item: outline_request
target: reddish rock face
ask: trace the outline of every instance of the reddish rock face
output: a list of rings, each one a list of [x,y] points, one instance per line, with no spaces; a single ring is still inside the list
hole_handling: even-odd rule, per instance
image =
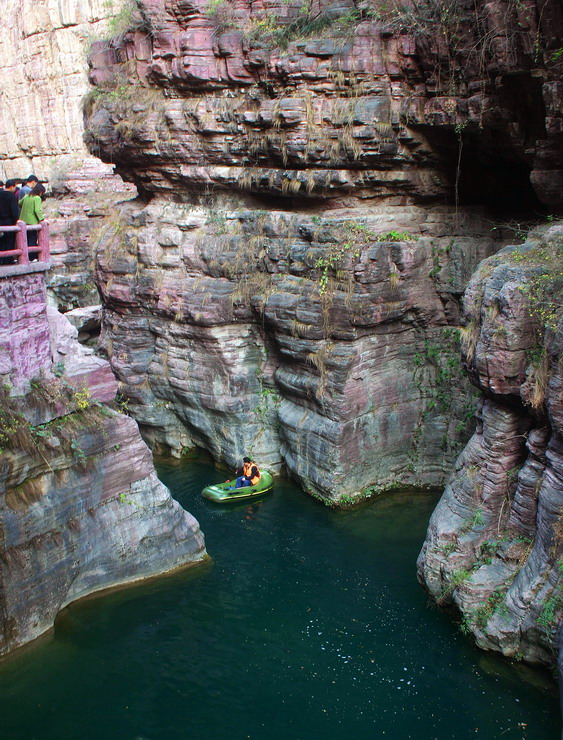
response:
[[[249,450],[258,461],[275,469],[285,464],[308,490],[332,501],[372,493],[395,485],[440,486],[467,431],[471,408],[465,393],[454,392],[452,344],[446,333],[459,323],[459,298],[476,263],[497,249],[484,220],[468,203],[540,206],[529,179],[540,151],[551,151],[549,183],[558,182],[558,134],[546,134],[546,89],[554,90],[557,61],[547,63],[554,39],[545,33],[544,64],[532,73],[532,54],[527,39],[538,36],[533,12],[528,20],[481,3],[467,16],[460,11],[449,25],[441,18],[424,32],[416,19],[356,11],[352,3],[319,2],[304,15],[301,3],[248,3],[145,2],[134,30],[119,39],[92,47],[91,78],[96,87],[85,107],[88,144],[137,185],[148,206],[128,209],[98,243],[98,276],[105,305],[104,342],[131,405],[151,444],[179,452],[185,447],[202,446],[230,465]]]
[[[44,267],[43,271],[19,276],[0,278],[0,376],[3,381],[21,388],[43,368],[49,367],[51,363],[51,355],[46,307]]]
[[[168,193],[179,199],[208,188],[307,198],[356,194],[361,197],[404,196],[414,199],[456,198],[473,202],[528,202],[535,197],[552,208],[562,204],[563,134],[560,40],[563,36],[563,13],[557,0],[514,4],[478,2],[468,10],[454,6],[449,19],[427,17],[432,10],[423,5],[408,12],[363,10],[348,2],[318,2],[304,15],[301,3],[218,2],[160,2],[145,0],[137,29],[115,41],[94,43],[91,55],[91,81],[98,87],[85,108],[89,148],[113,163],[145,193]]]
[[[92,248],[98,234],[114,222],[117,217],[117,204],[136,196],[136,189],[113,174],[113,167],[104,164],[94,157],[90,157],[64,179],[64,183],[59,184],[56,199],[49,199],[44,206],[49,216],[52,269],[47,272],[47,293],[49,301],[65,312],[77,308],[99,304],[100,298],[94,281]]]
[[[135,421],[105,405],[114,402],[117,384],[108,363],[77,343],[77,331],[64,316],[46,304],[44,263],[37,273],[39,263],[18,267],[21,274],[0,275],[0,491],[0,656],[30,641],[52,628],[57,612],[72,601],[99,590],[144,578],[205,559],[204,541],[197,522],[172,499],[167,489],[158,481],[149,449],[141,438]]]
[[[103,414],[90,409],[57,417],[54,424],[43,428],[43,436],[33,450],[15,448],[3,451],[0,478],[0,521],[4,535],[0,552],[0,656],[52,629],[57,612],[73,601],[96,591],[153,576],[177,567],[202,560],[205,556],[203,537],[195,519],[175,502],[156,476],[150,452],[139,436],[137,424],[131,419],[106,408]]]
[[[317,216],[279,211],[196,208],[155,199],[143,209],[133,203],[122,211],[120,227],[108,230],[98,245],[97,278],[105,307],[102,340],[132,410],[150,444],[180,454],[183,447],[204,447],[231,466],[246,453],[274,471],[284,464],[306,489],[332,502],[372,495],[385,488],[407,485],[426,487],[441,485],[470,428],[474,405],[461,374],[457,344],[451,326],[459,324],[458,297],[474,265],[497,248],[478,212],[458,214],[452,208],[381,207],[376,215],[368,211],[324,211]]]
[[[420,579],[440,603],[455,603],[462,613],[465,627],[475,635],[479,646],[538,663],[554,665],[563,605],[562,567],[563,563],[562,509],[563,505],[563,405],[561,295],[563,284],[563,228],[559,225],[543,233],[534,233],[523,246],[507,248],[483,263],[467,288],[466,307],[469,321],[466,337],[466,361],[472,377],[484,394],[477,431],[460,456],[446,490],[430,522],[427,539],[418,561]]]

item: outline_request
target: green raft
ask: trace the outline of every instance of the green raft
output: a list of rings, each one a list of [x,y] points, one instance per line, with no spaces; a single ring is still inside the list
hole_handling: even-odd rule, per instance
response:
[[[261,471],[261,477],[257,484],[249,487],[233,488],[233,490],[226,490],[236,485],[236,478],[230,481],[212,485],[205,487],[202,491],[202,496],[212,501],[220,503],[231,503],[256,498],[265,494],[271,490],[273,486],[273,478],[271,474],[266,471]]]

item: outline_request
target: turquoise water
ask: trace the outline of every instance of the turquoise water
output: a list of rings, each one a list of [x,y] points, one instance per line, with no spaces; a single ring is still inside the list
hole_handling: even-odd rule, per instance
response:
[[[220,480],[222,475],[206,464],[161,464],[159,472],[178,500],[199,519],[214,563],[71,606],[58,620],[54,636],[0,664],[0,737],[4,740],[114,740],[328,740],[381,738],[429,740],[515,738],[550,740],[559,737],[558,701],[554,685],[544,676],[478,651],[455,627],[450,618],[430,606],[415,577],[415,564],[436,495],[396,495],[355,511],[336,512],[325,509],[286,481],[278,484],[274,493],[259,503],[225,508],[199,498],[202,485]]]

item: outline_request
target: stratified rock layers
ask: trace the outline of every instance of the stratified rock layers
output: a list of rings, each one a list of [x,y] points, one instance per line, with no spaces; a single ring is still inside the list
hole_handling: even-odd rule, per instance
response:
[[[479,646],[537,663],[554,665],[563,606],[563,402],[561,298],[563,285],[563,229],[554,226],[544,235],[535,234],[520,248],[508,248],[483,263],[467,289],[466,305],[469,321],[466,338],[467,361],[471,375],[484,394],[477,431],[458,460],[455,471],[430,522],[427,539],[419,559],[419,578],[440,603],[454,603],[462,613],[464,629],[474,634]]]
[[[553,207],[562,204],[563,143],[560,40],[563,34],[563,13],[557,0],[543,2],[450,4],[447,20],[423,4],[409,12],[376,7],[364,16],[351,1],[298,3],[277,1],[216,3],[215,14],[205,0],[178,3],[161,0],[141,0],[136,30],[109,43],[93,44],[91,56],[93,90],[86,105],[88,143],[92,152],[113,163],[146,194],[163,193],[177,197],[201,193],[203,188],[309,198],[356,194],[363,198],[398,196],[423,200],[445,198],[481,203],[534,204],[534,196]],[[276,44],[275,26],[285,33],[285,49]]]
[[[143,209],[131,204],[123,209],[121,223],[107,230],[97,246],[98,279],[105,307],[102,339],[133,413],[153,446],[180,450],[198,445],[232,466],[246,453],[275,471],[283,462],[306,489],[332,502],[401,485],[440,486],[470,428],[474,406],[463,383],[452,327],[458,323],[458,296],[473,265],[495,248],[477,213],[461,215],[446,207],[432,209],[380,207],[378,212],[356,209],[353,221],[347,211],[325,211],[314,217],[283,211],[223,210],[154,201]]]
[[[108,32],[108,18],[119,12],[126,0],[39,0],[4,0],[2,4],[3,22],[0,40],[0,166],[3,177],[26,177],[33,169],[40,178],[51,181],[63,179],[86,155],[83,139],[81,100],[88,90],[86,56],[91,40]]]
[[[57,419],[40,429],[42,451],[3,451],[0,481],[0,519],[2,536],[0,555],[0,654],[5,653],[39,636],[52,627],[57,614],[64,606],[81,597],[100,590],[149,577],[201,559],[206,555],[203,540],[197,521],[177,504],[156,477],[150,452],[139,436],[137,425],[132,419],[106,409],[76,412]]]
[[[177,450],[201,445],[230,465],[250,451],[263,464],[276,468],[283,462],[307,489],[328,499],[369,494],[394,485],[439,486],[467,429],[465,395],[450,392],[456,384],[450,328],[458,324],[458,300],[476,263],[497,248],[471,203],[557,203],[561,166],[555,29],[562,25],[558,8],[549,4],[551,25],[545,26],[542,15],[528,3],[529,17],[520,17],[513,7],[498,17],[489,4],[456,10],[456,28],[464,30],[454,54],[444,46],[448,28],[424,38],[409,31],[404,18],[375,18],[349,3],[141,2],[134,29],[108,44],[95,44],[90,54],[94,89],[84,107],[90,149],[115,164],[151,205],[124,213],[124,221],[100,239],[98,274],[105,301],[105,343],[132,407],[150,442]],[[529,41],[538,34],[541,15],[542,67],[533,72]],[[509,81],[519,76],[530,103],[525,116]],[[285,35],[285,49],[272,29],[274,16]]]
[[[2,384],[0,393],[0,655],[11,651],[51,629],[59,609],[82,596],[201,561],[206,556],[203,536],[195,519],[175,502],[156,476],[150,451],[140,437],[136,422],[105,405],[114,400],[117,384],[107,363],[77,343],[77,331],[61,314],[46,306],[44,265],[5,267],[0,277],[0,344]]]
[[[88,157],[71,173],[67,173],[62,181],[50,183],[58,197],[46,201],[44,208],[50,223],[50,236],[52,269],[48,273],[48,298],[63,312],[77,308],[99,304],[100,299],[93,276],[93,246],[97,237],[108,223],[114,223],[118,217],[119,202],[128,200],[136,195],[135,187],[125,183],[113,173],[113,167],[104,164],[94,157]]]

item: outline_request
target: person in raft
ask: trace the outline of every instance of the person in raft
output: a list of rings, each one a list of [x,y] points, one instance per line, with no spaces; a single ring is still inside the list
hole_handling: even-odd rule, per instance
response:
[[[235,488],[255,485],[260,480],[261,474],[256,464],[248,457],[243,458],[242,474],[237,479]],[[236,473],[241,472],[237,469]]]

